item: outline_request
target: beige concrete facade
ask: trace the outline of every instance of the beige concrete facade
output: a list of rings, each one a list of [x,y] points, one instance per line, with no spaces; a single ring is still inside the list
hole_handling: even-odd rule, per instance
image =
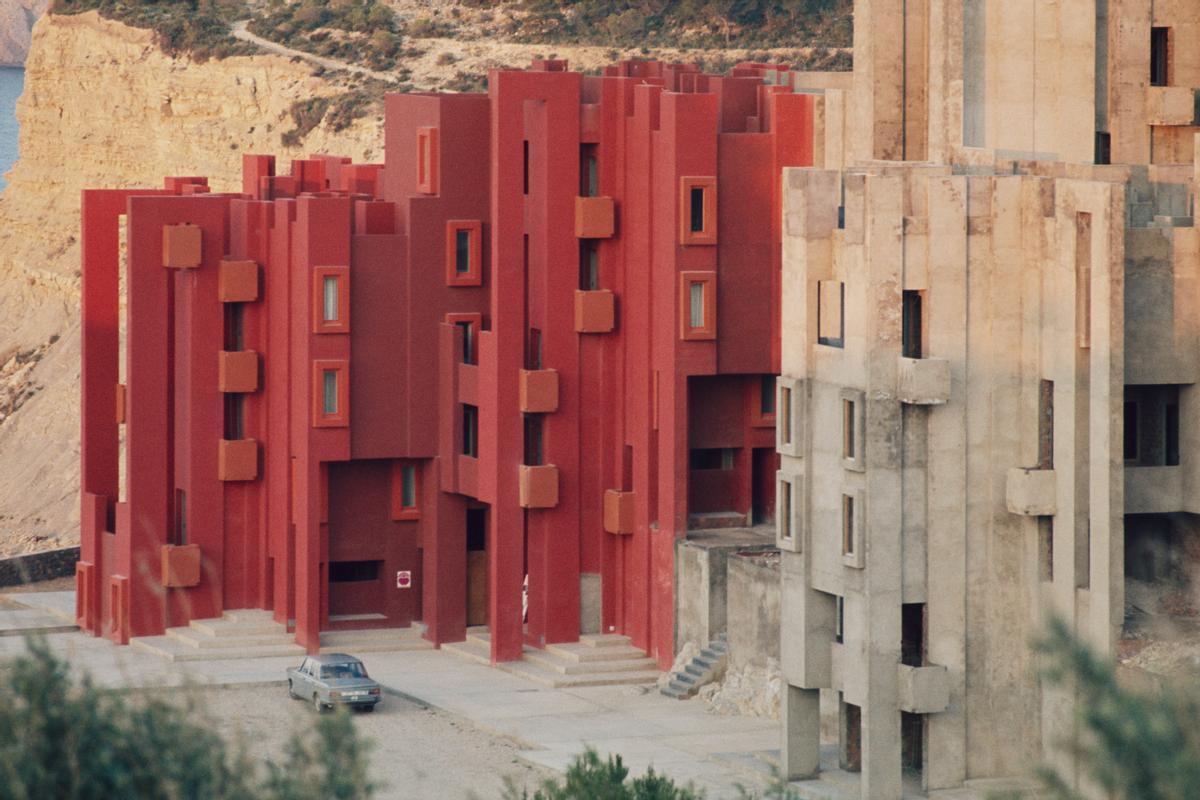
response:
[[[778,380],[778,538],[782,559],[783,766],[790,779],[810,777],[822,770],[821,745],[838,744],[838,768],[860,773],[860,797],[887,800],[907,792],[979,786],[995,778],[1024,777],[1039,762],[1059,763],[1065,776],[1078,776],[1057,746],[1074,734],[1072,697],[1040,683],[1030,641],[1055,613],[1104,653],[1170,632],[1170,605],[1183,602],[1186,615],[1200,606],[1200,444],[1200,285],[1200,232],[1193,225],[1200,79],[1200,4],[1192,0],[857,0],[854,87],[823,89],[820,168],[785,170],[782,376]]]

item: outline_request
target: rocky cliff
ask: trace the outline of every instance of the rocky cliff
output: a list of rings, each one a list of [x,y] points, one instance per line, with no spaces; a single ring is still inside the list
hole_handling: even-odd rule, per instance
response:
[[[280,147],[280,131],[293,127],[288,111],[296,100],[342,91],[312,73],[312,66],[269,55],[200,62],[166,57],[153,43],[151,33],[87,14],[75,16],[44,15],[34,26],[23,95],[18,105],[21,155],[0,198],[0,555],[78,542],[79,503],[79,197],[84,187],[160,186],[165,174],[208,175],[214,191],[238,190],[242,152],[276,153],[283,160],[313,152],[338,153],[364,162],[382,159],[382,119],[367,116],[339,134],[319,125],[297,149]]]
[[[35,22],[46,10],[49,0],[0,0],[0,67],[20,66],[24,63],[30,48],[31,32]]]

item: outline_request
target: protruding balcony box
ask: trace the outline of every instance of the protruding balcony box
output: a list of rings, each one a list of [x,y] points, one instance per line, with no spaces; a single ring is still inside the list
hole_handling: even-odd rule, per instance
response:
[[[614,203],[612,197],[576,197],[575,208],[575,235],[579,238],[608,238],[613,236],[615,229],[615,220]]]
[[[533,466],[522,465],[520,469],[519,488],[519,503],[522,508],[552,508],[557,506],[559,492],[558,488],[559,478],[557,467],[553,465],[545,465]]]
[[[615,326],[615,299],[613,293],[608,290],[593,290],[589,291],[577,290],[575,294],[575,328],[578,333],[604,333],[611,332]]]
[[[127,407],[126,403],[127,399],[125,384],[116,383],[115,400],[115,419],[118,424],[124,424],[127,420]]]
[[[1196,89],[1183,86],[1148,86],[1147,91],[1147,116],[1150,125],[1171,126],[1191,126],[1196,124]]]
[[[1056,514],[1056,479],[1054,470],[1015,468],[1008,470],[1007,477],[1006,494],[1007,508],[1012,513],[1027,516],[1048,516]]]
[[[898,688],[899,710],[911,713],[937,713],[945,711],[949,704],[949,683],[947,670],[944,666],[936,665],[916,667],[903,664],[898,664]]]
[[[202,259],[202,230],[198,226],[186,224],[181,225],[163,225],[163,266],[170,268],[194,268],[200,266]]]
[[[618,534],[634,534],[634,527],[635,493],[631,491],[610,490],[605,490],[603,522],[604,528],[607,532]]]
[[[930,358],[914,359],[901,357],[899,361],[898,378],[898,396],[901,402],[914,405],[935,405],[947,403],[950,395],[951,381],[949,362],[944,359]]]
[[[222,481],[248,481],[257,479],[258,453],[258,443],[255,439],[223,440],[219,441],[218,456],[218,479]]]
[[[559,401],[559,382],[557,370],[543,369],[541,370],[521,370],[519,380],[519,395],[520,411],[527,413],[549,413],[557,410]]]
[[[218,387],[220,392],[229,393],[250,393],[258,390],[259,368],[258,355],[256,351],[248,350],[244,351],[219,351]]]
[[[191,544],[187,545],[164,545],[161,549],[162,577],[162,586],[172,588],[181,588],[195,586],[200,583],[201,567],[201,553],[199,545]]]
[[[259,299],[259,268],[257,262],[246,260],[222,260],[219,265],[218,280],[218,299],[222,302],[253,302]]]

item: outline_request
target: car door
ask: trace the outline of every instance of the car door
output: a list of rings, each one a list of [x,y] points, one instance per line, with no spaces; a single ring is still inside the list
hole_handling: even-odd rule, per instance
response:
[[[300,667],[298,673],[300,677],[300,694],[307,696],[311,690],[311,678],[312,660],[309,658],[305,658]]]

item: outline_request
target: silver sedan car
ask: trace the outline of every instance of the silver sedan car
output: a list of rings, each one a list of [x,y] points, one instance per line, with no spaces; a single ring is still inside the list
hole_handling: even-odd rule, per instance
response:
[[[371,711],[381,700],[381,686],[369,677],[363,664],[359,659],[346,654],[334,653],[306,657],[300,666],[287,670],[289,696],[311,701],[317,710],[321,711],[340,705]]]

